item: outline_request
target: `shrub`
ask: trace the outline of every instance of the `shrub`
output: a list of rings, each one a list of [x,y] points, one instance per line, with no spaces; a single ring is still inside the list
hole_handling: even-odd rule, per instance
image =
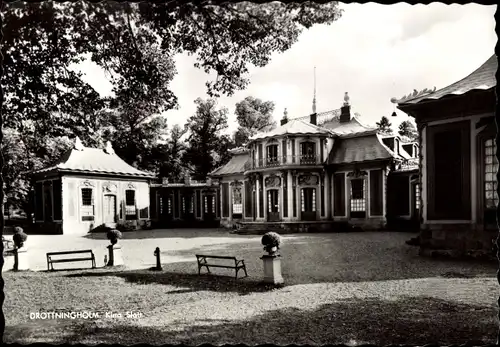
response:
[[[115,245],[118,241],[118,239],[122,238],[122,234],[119,230],[115,229],[110,229],[107,233],[107,237],[110,241],[112,245]]]
[[[24,243],[27,239],[27,235],[26,235],[21,227],[15,227],[14,230],[13,241],[16,247],[19,248],[23,247]]]
[[[265,234],[264,234],[261,241],[262,245],[264,245],[264,250],[265,250],[270,253],[273,252],[270,250],[274,247],[278,248],[279,250],[281,243],[281,237],[278,233],[274,232],[269,232]]]
[[[129,221],[125,221],[125,222],[118,224],[116,228],[117,229],[123,232],[132,231],[138,230],[135,224],[133,222]]]

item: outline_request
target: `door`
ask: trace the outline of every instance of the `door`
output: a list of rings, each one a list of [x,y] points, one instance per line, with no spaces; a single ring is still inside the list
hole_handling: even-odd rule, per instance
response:
[[[301,219],[305,221],[309,221],[316,220],[316,188],[301,188]]]
[[[279,213],[279,192],[277,189],[267,190],[268,198],[268,221],[278,221],[280,220]]]
[[[213,221],[215,218],[215,209],[216,205],[215,200],[215,195],[205,195],[203,199],[204,207],[204,221]]]
[[[116,196],[114,195],[105,195],[103,205],[104,205],[104,209],[103,222],[106,223],[115,223],[116,221]]]
[[[171,222],[173,218],[173,195],[168,194],[170,195],[163,195],[159,196],[159,203],[158,201],[159,211],[160,222],[163,226],[166,223]]]

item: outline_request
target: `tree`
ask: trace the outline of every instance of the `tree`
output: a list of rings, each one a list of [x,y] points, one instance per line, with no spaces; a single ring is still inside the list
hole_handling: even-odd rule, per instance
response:
[[[386,116],[382,116],[381,120],[378,122],[376,124],[378,128],[378,132],[385,135],[389,135],[393,133],[393,131],[391,128],[392,124],[390,123],[388,118]]]
[[[297,39],[302,30],[318,23],[330,24],[341,16],[337,1],[321,4],[312,2],[255,4],[250,2],[235,3],[214,1],[198,3],[171,1],[166,3],[72,2],[48,2],[13,2],[6,4],[3,13],[3,43],[2,47],[4,72],[2,82],[4,97],[1,106],[0,126],[8,127],[24,135],[24,131],[55,137],[78,134],[86,144],[101,143],[105,137],[111,138],[121,154],[131,152],[125,160],[140,165],[150,148],[141,148],[141,137],[146,135],[145,125],[154,115],[175,107],[178,102],[168,86],[174,72],[172,58],[179,53],[194,54],[197,58],[196,67],[216,73],[215,81],[206,82],[209,95],[230,94],[247,86],[248,64],[261,67],[268,63],[272,53],[286,51]],[[104,69],[113,87],[113,95],[107,99],[101,98],[72,66],[88,58]],[[4,171],[0,155],[0,172]],[[120,141],[128,137],[131,143]],[[107,133],[101,133],[101,129],[107,129]],[[0,175],[0,187],[4,183]]]
[[[199,97],[195,102],[197,105],[196,113],[190,117],[186,125],[189,132],[189,136],[187,140],[188,145],[183,157],[184,162],[190,166],[192,177],[197,180],[202,180],[206,179],[207,175],[217,167],[221,161],[221,159],[218,154],[221,153],[221,147],[228,141],[228,137],[222,136],[221,132],[228,127],[227,122],[228,109],[224,107],[217,110],[217,101],[213,99],[203,100]]]
[[[409,120],[407,120],[402,122],[399,126],[398,132],[400,136],[408,137],[407,138],[412,141],[416,141],[418,137],[418,133],[416,128],[414,124]]]
[[[186,172],[186,169],[182,159],[184,153],[186,148],[185,144],[182,138],[187,133],[187,129],[175,124],[170,132],[170,137],[166,145],[163,146],[164,150],[164,156],[158,166],[160,168],[158,173],[161,178],[167,178],[171,181],[177,181],[181,180]]]
[[[236,104],[236,108],[235,112],[239,126],[234,136],[235,142],[238,147],[246,143],[250,137],[259,132],[271,130],[276,127],[276,122],[272,117],[275,106],[273,102],[269,101],[264,102],[260,99],[249,96],[240,102]]]

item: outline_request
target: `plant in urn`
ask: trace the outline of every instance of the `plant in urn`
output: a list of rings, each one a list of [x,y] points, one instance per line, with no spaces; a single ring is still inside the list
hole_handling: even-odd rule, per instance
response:
[[[281,263],[280,256],[278,253],[281,243],[281,237],[278,233],[274,232],[269,232],[264,234],[261,241],[264,246],[264,250],[269,253],[260,257],[263,261],[264,265],[264,281],[267,283],[278,284],[282,284],[284,281],[281,274]]]
[[[29,264],[28,260],[27,247],[24,245],[27,240],[27,236],[21,227],[15,227],[14,230],[13,240],[14,246],[13,252],[14,256],[14,264],[13,269],[14,271],[25,270],[29,270]]]
[[[109,256],[107,266],[114,266],[123,265],[123,261],[122,252],[121,246],[116,243],[118,243],[118,239],[122,238],[122,234],[119,230],[115,229],[109,229],[107,233],[107,237],[110,241],[111,245],[108,246]]]

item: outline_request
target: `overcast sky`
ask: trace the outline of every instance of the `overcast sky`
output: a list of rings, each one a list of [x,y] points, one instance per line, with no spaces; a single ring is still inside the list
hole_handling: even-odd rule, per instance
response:
[[[390,102],[391,97],[400,97],[413,91],[432,87],[442,88],[468,75],[493,55],[497,38],[494,28],[496,6],[475,4],[459,5],[447,5],[439,3],[428,5],[410,5],[403,3],[384,5],[371,3],[367,4],[340,4],[345,11],[339,20],[330,25],[317,25],[303,32],[298,41],[291,49],[281,54],[274,54],[270,63],[264,68],[250,68],[250,84],[246,90],[236,92],[233,96],[220,98],[218,104],[229,109],[230,131],[236,130],[235,104],[248,96],[275,102],[274,119],[282,119],[284,108],[288,109],[289,119],[312,114],[313,85],[313,72],[316,65],[317,85],[317,113],[340,108],[345,91],[349,93],[352,109],[360,114],[364,123],[373,124],[385,115],[389,117],[396,107]],[[194,100],[199,97],[207,98],[205,83],[210,77],[200,70],[193,67],[194,58],[182,55],[176,58],[178,73],[170,86],[178,98],[179,109],[165,112],[170,127],[177,123],[183,125],[189,116],[195,112]],[[108,93],[110,88],[99,68],[86,63],[81,69],[87,74],[87,80],[99,93]],[[394,126],[407,119],[403,112],[397,111],[399,116],[390,119]]]

